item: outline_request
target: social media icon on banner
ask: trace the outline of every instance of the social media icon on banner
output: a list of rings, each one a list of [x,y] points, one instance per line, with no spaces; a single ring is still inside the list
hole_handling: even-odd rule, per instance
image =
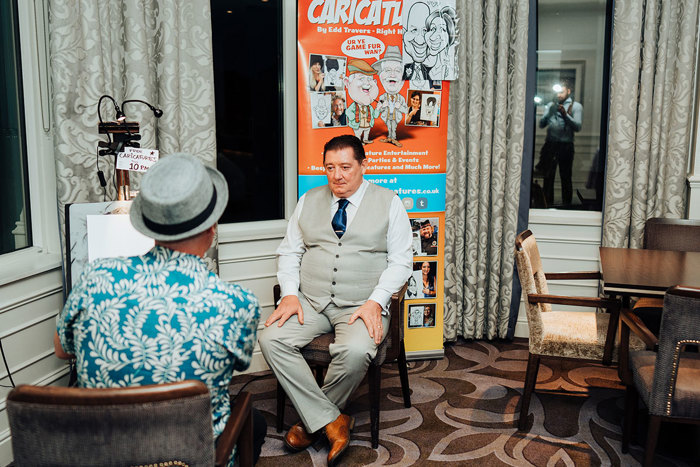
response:
[[[406,210],[409,210],[413,208],[414,204],[413,199],[409,197],[406,197],[402,199],[403,204]]]
[[[427,198],[423,197],[421,197],[417,199],[416,204],[417,208],[420,209],[427,209],[428,205],[428,201]]]

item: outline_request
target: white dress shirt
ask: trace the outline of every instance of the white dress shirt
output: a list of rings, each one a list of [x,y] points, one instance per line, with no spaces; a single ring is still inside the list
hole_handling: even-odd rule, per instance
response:
[[[389,214],[389,221],[387,233],[387,267],[381,275],[377,285],[368,299],[376,302],[386,311],[391,299],[391,295],[400,289],[412,272],[412,233],[408,216],[401,200],[396,195],[391,202]],[[285,237],[276,251],[278,258],[278,271],[277,276],[281,289],[282,297],[289,295],[298,295],[300,280],[300,269],[301,259],[306,250],[299,224],[299,219],[305,199],[305,195],[300,198],[289,221]],[[352,222],[369,185],[368,181],[364,180],[357,191],[347,198],[349,202],[346,208],[347,222],[348,228]],[[327,212],[329,226],[338,206],[339,198],[333,195],[333,200]]]

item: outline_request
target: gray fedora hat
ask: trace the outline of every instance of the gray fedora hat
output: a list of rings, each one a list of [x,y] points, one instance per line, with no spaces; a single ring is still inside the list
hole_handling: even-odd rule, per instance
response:
[[[161,241],[174,241],[188,238],[204,231],[216,223],[221,216],[228,203],[228,188],[224,176],[216,169],[204,166],[195,156],[182,153],[176,153],[162,158],[151,167],[142,178],[139,195],[134,199],[130,211],[130,220],[135,229],[148,237]]]
[[[402,62],[402,55],[398,46],[388,46],[385,53],[383,58],[373,63],[372,66],[377,72],[381,72],[382,64],[387,61],[395,61]]]

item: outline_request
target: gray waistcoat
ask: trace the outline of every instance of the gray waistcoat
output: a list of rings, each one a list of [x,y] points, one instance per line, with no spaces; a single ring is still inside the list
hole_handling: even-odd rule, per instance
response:
[[[317,311],[322,311],[331,301],[339,306],[358,306],[366,302],[377,284],[381,273],[387,268],[387,243],[386,238],[388,227],[390,206],[395,193],[370,183],[352,222],[340,240],[334,232],[328,214],[333,200],[331,192],[327,185],[310,190],[306,195],[299,221],[303,239],[307,250],[302,257],[300,272],[300,290]]]

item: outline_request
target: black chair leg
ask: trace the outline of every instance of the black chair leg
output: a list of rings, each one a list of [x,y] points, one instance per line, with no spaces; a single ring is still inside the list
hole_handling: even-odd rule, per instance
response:
[[[647,435],[647,439],[645,449],[644,463],[644,467],[651,467],[653,464],[653,459],[658,438],[659,431],[661,422],[661,416],[650,415],[649,420],[649,425]]]
[[[539,367],[540,356],[529,353],[525,382],[522,396],[521,397],[521,406],[520,415],[518,423],[518,431],[526,431],[529,409],[530,399],[535,386]]]
[[[368,381],[370,401],[370,414],[371,438],[372,448],[377,450],[378,446],[379,421],[380,409],[381,375],[381,366],[371,364],[368,373]]]
[[[602,363],[607,366],[611,365],[612,361],[614,346],[617,335],[617,331],[619,326],[620,314],[620,309],[619,305],[614,307],[611,307],[608,327],[605,344],[604,345],[604,351]]]
[[[320,365],[316,365],[318,366],[315,366],[315,378],[317,383],[319,387],[323,387],[324,383],[324,367]]]
[[[399,348],[399,354],[397,359],[397,363],[400,377],[403,399],[404,399],[404,406],[407,408],[411,408],[410,391],[408,373],[406,356],[404,343],[402,339]]]
[[[276,429],[278,433],[282,432],[284,423],[284,415],[286,398],[286,394],[280,383],[278,381],[277,386],[277,392],[276,396],[277,400],[277,410],[276,425]]]
[[[628,453],[633,431],[636,424],[637,403],[638,395],[635,387],[631,385],[628,385],[625,393],[625,412],[623,424],[622,449],[622,453]]]

